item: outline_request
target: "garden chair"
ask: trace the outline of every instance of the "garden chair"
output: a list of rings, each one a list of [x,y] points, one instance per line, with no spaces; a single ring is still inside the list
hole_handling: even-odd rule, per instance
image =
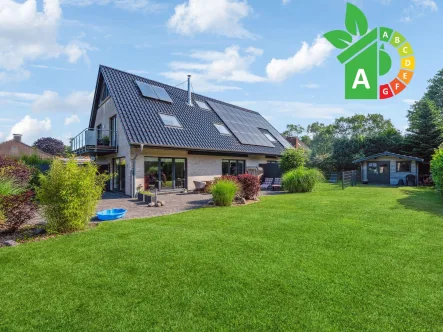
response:
[[[282,186],[282,182],[281,178],[275,178],[274,182],[272,186],[273,191],[277,190],[281,190]]]
[[[264,183],[260,185],[262,186],[260,186],[261,190],[266,190],[270,188],[273,182],[273,178],[265,178],[264,182],[262,182]]]
[[[204,191],[204,190],[206,186],[206,182],[197,181],[193,181],[195,187],[194,192],[200,192]]]

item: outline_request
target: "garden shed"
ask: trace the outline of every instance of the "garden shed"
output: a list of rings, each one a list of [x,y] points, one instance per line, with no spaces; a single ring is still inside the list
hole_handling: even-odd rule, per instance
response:
[[[382,153],[377,154],[355,160],[353,162],[361,165],[361,177],[362,183],[367,184],[400,185],[416,185],[419,172],[419,164],[423,162],[423,159],[415,157],[398,154],[386,151]]]

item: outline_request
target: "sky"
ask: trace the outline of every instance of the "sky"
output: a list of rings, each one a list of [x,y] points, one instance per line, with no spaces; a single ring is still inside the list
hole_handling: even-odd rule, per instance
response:
[[[191,74],[193,88],[195,92],[258,111],[282,132],[289,123],[305,126],[316,121],[331,123],[337,117],[357,114],[379,113],[392,120],[395,126],[403,132],[407,127],[406,113],[411,103],[422,97],[429,81],[443,66],[443,4],[438,0],[358,0],[352,1],[366,14],[370,29],[380,26],[387,26],[403,34],[413,47],[416,63],[413,80],[401,94],[386,100],[346,100],[344,94],[344,66],[335,58],[341,53],[321,36],[326,32],[345,28],[346,1],[340,0],[154,0],[0,0],[0,141],[10,139],[13,133],[22,133],[24,143],[32,144],[39,137],[57,137],[66,143],[88,126],[99,64],[105,65],[185,89],[186,74]],[[393,70],[386,75],[387,82],[394,78],[399,68],[399,56],[387,44],[386,48],[393,60]]]

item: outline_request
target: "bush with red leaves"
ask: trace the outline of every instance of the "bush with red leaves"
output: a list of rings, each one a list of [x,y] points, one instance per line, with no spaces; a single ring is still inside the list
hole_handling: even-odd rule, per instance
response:
[[[257,197],[259,193],[260,189],[260,181],[258,177],[253,175],[247,174],[242,174],[238,176],[238,182],[240,183],[242,191],[242,197],[246,199],[253,199]]]
[[[0,209],[2,213],[4,219],[2,224],[0,224],[0,229],[3,228],[10,232],[14,232],[22,225],[26,222],[34,217],[37,209],[37,205],[34,201],[34,195],[32,191],[27,191],[17,195],[0,196]]]
[[[30,167],[19,161],[13,158],[9,157],[0,156],[0,176],[3,177],[12,179],[16,181],[18,185],[24,186],[28,186],[32,175],[32,171]]]
[[[215,181],[213,182],[216,182],[220,180],[226,180],[231,181],[237,184],[239,184],[239,181],[237,176],[231,175],[223,175],[223,176],[215,178]]]

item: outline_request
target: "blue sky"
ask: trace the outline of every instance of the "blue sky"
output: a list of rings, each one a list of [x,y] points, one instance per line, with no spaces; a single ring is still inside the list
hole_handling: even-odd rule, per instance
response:
[[[66,141],[87,127],[99,63],[176,86],[186,80],[186,74],[191,73],[195,92],[238,104],[260,112],[280,131],[289,123],[306,125],[315,121],[330,123],[335,117],[363,113],[380,113],[391,119],[398,128],[404,131],[407,126],[406,115],[411,102],[421,97],[427,86],[427,80],[443,67],[443,13],[438,0],[362,0],[354,1],[366,14],[370,27],[387,26],[401,32],[415,49],[416,67],[413,80],[401,94],[389,100],[359,101],[344,100],[344,67],[335,59],[339,53],[321,35],[331,30],[344,29],[346,1],[340,0],[248,0],[180,0],[176,1],[124,0],[0,0],[0,141],[10,138],[12,133],[22,133],[24,141],[31,144],[40,136],[56,137]],[[398,56],[390,50],[394,64],[387,81],[394,78],[398,69]]]

